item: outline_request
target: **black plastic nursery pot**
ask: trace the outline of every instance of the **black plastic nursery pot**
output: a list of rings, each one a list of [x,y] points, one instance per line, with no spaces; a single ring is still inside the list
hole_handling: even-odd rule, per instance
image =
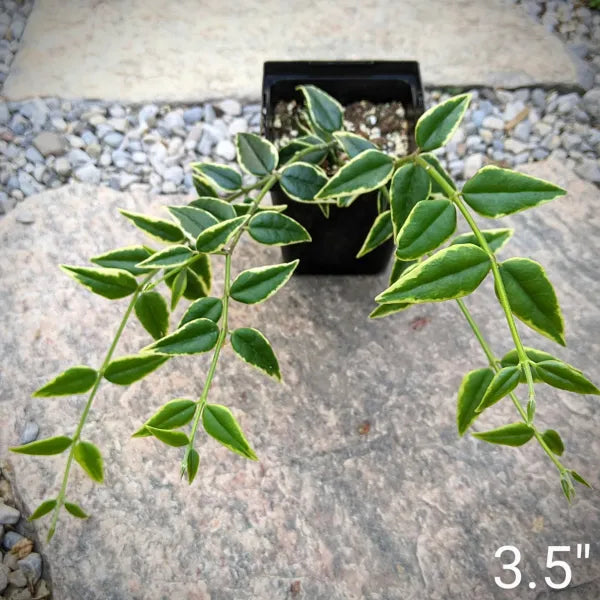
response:
[[[262,133],[270,140],[274,139],[273,123],[274,109],[278,102],[296,100],[302,103],[302,94],[295,89],[300,84],[313,84],[333,96],[343,105],[363,100],[377,104],[396,101],[402,103],[408,123],[409,143],[414,145],[414,126],[424,111],[424,99],[418,61],[284,61],[264,63],[262,98]],[[351,206],[344,208],[331,207],[329,219],[325,217],[317,206],[295,202],[286,196],[277,184],[271,191],[273,204],[287,204],[286,214],[300,222],[311,234],[312,242],[282,247],[285,261],[300,259],[296,274],[373,274],[381,272],[387,265],[393,250],[393,240],[388,241],[360,259],[355,259],[377,215],[376,192],[365,194],[356,199]]]

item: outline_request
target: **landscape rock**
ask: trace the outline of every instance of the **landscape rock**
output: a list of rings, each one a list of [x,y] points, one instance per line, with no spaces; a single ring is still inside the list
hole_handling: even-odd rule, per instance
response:
[[[582,101],[584,106],[586,110],[592,117],[592,118],[598,122],[600,122],[600,86],[587,91],[583,96]]]
[[[15,508],[11,506],[6,505],[4,502],[0,502],[0,524],[5,525],[13,525],[18,522],[20,516],[20,512]],[[4,539],[9,535],[5,534]]]
[[[581,177],[586,180],[595,183],[600,183],[600,161],[586,158],[584,158],[575,168],[575,172]]]
[[[217,104],[218,108],[226,114],[233,116],[238,116],[241,114],[242,110],[241,104],[237,100],[231,99],[227,99],[222,101]]]
[[[68,159],[63,157],[59,157],[54,164],[54,168],[57,174],[62,177],[67,177],[71,172],[71,165]]]
[[[38,151],[45,157],[51,155],[59,156],[65,153],[67,146],[65,138],[60,134],[48,131],[44,131],[37,135],[33,140],[33,144]]]
[[[36,440],[39,432],[39,427],[37,423],[33,421],[27,421],[21,435],[19,442],[21,444],[26,444]]]
[[[33,552],[24,558],[18,561],[18,566],[30,581],[34,584],[41,578],[42,572],[42,560],[40,554],[35,552]]]
[[[99,169],[95,165],[88,163],[76,169],[74,173],[76,179],[81,182],[95,184],[99,184],[101,179],[101,174]]]
[[[477,153],[468,156],[465,160],[464,165],[463,175],[464,179],[469,179],[483,166],[484,154]]]
[[[215,151],[216,155],[226,160],[230,161],[234,160],[236,156],[236,152],[235,147],[231,141],[227,140],[221,140],[216,146]]]

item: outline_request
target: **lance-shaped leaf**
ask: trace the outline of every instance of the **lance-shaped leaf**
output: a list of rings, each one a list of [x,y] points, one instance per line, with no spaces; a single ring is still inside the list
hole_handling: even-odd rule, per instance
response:
[[[340,103],[327,93],[313,85],[304,85],[296,87],[304,94],[305,102],[312,121],[320,128],[330,133],[341,129],[343,124],[343,109]]]
[[[186,461],[186,466],[188,481],[189,484],[191,484],[195,478],[199,467],[200,458],[198,452],[193,448],[191,448],[187,456]]]
[[[186,445],[190,442],[185,432],[170,430],[166,430],[147,426],[147,430],[156,438],[167,445],[175,447],[181,447]]]
[[[348,132],[342,131],[338,131],[333,134],[335,138],[347,154],[351,159],[368,149],[376,149],[376,147],[373,143],[361,136]]]
[[[139,265],[140,267],[144,267],[152,269],[172,268],[184,264],[192,258],[194,254],[189,248],[183,245],[172,245],[154,254]]]
[[[454,190],[456,190],[456,186],[450,175],[449,175],[435,155],[427,153],[420,156],[434,169],[439,173],[450,187]],[[440,193],[446,196],[449,196],[439,183],[431,178],[431,193]]]
[[[91,258],[90,261],[102,267],[121,269],[126,271],[136,276],[150,272],[151,269],[141,268],[136,265],[141,262],[150,257],[153,253],[150,249],[144,246],[139,245],[120,248]]]
[[[77,518],[83,519],[87,519],[89,517],[78,504],[65,501],[64,504],[65,509],[73,516]]]
[[[579,474],[575,471],[573,470],[568,471],[573,478],[573,479],[579,483],[589,488],[593,487]]]
[[[524,348],[528,359],[535,363],[550,360],[558,360],[552,355],[546,352],[525,346]],[[517,349],[512,349],[502,357],[501,364],[503,367],[515,365],[518,365],[520,361]]]
[[[600,390],[589,380],[584,376],[582,372],[561,361],[555,360],[546,360],[535,364],[537,376],[546,383],[556,388],[582,394],[587,394],[600,395]]]
[[[184,294],[187,286],[187,270],[183,269],[176,273],[176,274],[171,287],[171,297],[170,310],[174,311],[179,301]]]
[[[362,246],[356,256],[356,258],[360,258],[378,247],[392,237],[393,233],[393,227],[391,219],[391,210],[387,210],[377,216]]]
[[[253,460],[258,460],[257,456],[249,445],[239,425],[230,410],[224,406],[213,404],[207,404],[204,408],[202,415],[203,426],[206,432],[230,450],[246,458]]]
[[[384,153],[377,150],[367,150],[352,159],[336,172],[326,185],[320,190],[316,197],[318,199],[327,199],[342,196],[369,192],[385,184],[392,175],[394,164],[393,158]]]
[[[180,327],[191,321],[201,318],[205,318],[217,323],[221,316],[223,308],[223,304],[221,299],[213,297],[204,297],[196,300],[190,304],[183,316],[179,325]]]
[[[410,270],[415,267],[417,263],[414,261],[404,261],[399,259],[395,257],[390,274],[389,281],[389,285],[395,283],[402,275]]]
[[[234,281],[230,290],[230,296],[239,302],[247,304],[253,304],[261,302],[267,299],[277,292],[289,279],[299,263],[298,259],[291,262],[249,269],[239,274]]]
[[[31,522],[32,521],[37,519],[47,514],[52,511],[55,507],[57,503],[56,499],[50,499],[52,500],[47,500],[41,503],[30,516],[27,520]]]
[[[566,193],[563,189],[547,181],[507,169],[491,166],[485,166],[463,185],[462,195],[471,208],[483,216],[494,218],[511,214],[542,204]]]
[[[74,458],[92,480],[98,483],[103,483],[104,479],[103,460],[100,451],[93,443],[85,441],[81,441],[75,446],[74,453]]]
[[[302,155],[302,162],[317,164],[321,163],[328,153],[328,149],[322,147],[325,141],[315,136],[309,135],[296,138],[279,150],[279,166],[284,165],[296,156],[298,152],[303,152],[309,148],[314,148],[313,150]]]
[[[278,161],[278,154],[277,150],[273,144],[267,140],[253,133],[238,133],[235,140],[237,159],[238,163],[243,170],[250,174],[260,177],[269,174],[276,168]]]
[[[149,216],[120,209],[121,214],[131,221],[137,227],[152,237],[164,242],[173,243],[184,241],[184,233],[178,226],[171,222],[155,218]]]
[[[396,236],[414,207],[417,203],[427,199],[431,189],[431,181],[425,169],[414,163],[410,163],[402,166],[395,173],[392,179],[390,189],[390,199],[392,215],[392,219],[394,226],[394,235]]]
[[[274,245],[279,246],[311,241],[311,238],[307,230],[299,223],[293,219],[287,216],[274,211],[265,211],[254,215],[249,222],[249,233],[252,238],[261,243],[268,245]]]
[[[209,197],[200,197],[190,203],[189,207],[200,209],[211,214],[218,221],[228,220],[237,217],[236,212],[230,203],[217,198]],[[193,236],[195,237],[201,232],[199,232]]]
[[[177,219],[183,229],[194,239],[203,231],[207,228],[217,223],[218,219],[208,211],[202,208],[196,207],[193,202],[192,205],[179,207],[173,206],[168,207],[169,212]],[[215,198],[209,200],[217,201]]]
[[[241,216],[230,220],[221,222],[206,229],[196,238],[196,247],[199,252],[208,253],[220,250],[228,241],[245,221],[246,217]]]
[[[242,360],[280,381],[281,377],[278,361],[269,342],[261,332],[252,328],[239,328],[233,331],[230,338],[233,349]]]
[[[473,436],[484,441],[495,444],[506,445],[516,447],[526,444],[533,436],[534,432],[533,428],[522,422],[518,422],[484,432],[473,433]]]
[[[453,203],[447,199],[420,201],[414,207],[399,231],[396,241],[397,246],[396,255],[400,260],[409,260],[419,258],[425,254],[434,250],[452,235],[456,227],[456,210]]]
[[[158,368],[168,360],[168,356],[149,354],[138,354],[140,355],[124,356],[114,360],[109,364],[104,372],[104,377],[112,383],[119,385],[129,385],[141,379]]]
[[[210,292],[212,277],[210,259],[208,254],[202,254],[189,265],[186,270],[186,286],[183,295],[189,300],[193,300],[207,296]],[[166,277],[165,282],[172,290],[176,275]]]
[[[195,171],[199,173],[212,184],[221,189],[227,192],[234,192],[238,190],[242,187],[242,177],[237,171],[230,167],[225,165],[213,163],[204,162],[202,163],[194,163],[192,166]]]
[[[140,294],[134,306],[135,313],[140,322],[153,339],[159,339],[163,337],[167,334],[169,326],[169,313],[166,302],[162,295],[155,291],[148,291]]]
[[[417,122],[415,130],[415,139],[420,149],[426,152],[440,147],[446,144],[452,136],[459,125],[470,102],[471,98],[471,94],[462,94],[451,98],[429,109],[421,116]]]
[[[33,393],[33,397],[49,397],[67,395],[81,394],[86,392],[92,388],[98,376],[97,371],[87,366],[76,366],[68,369],[60,374]]]
[[[138,286],[137,282],[134,276],[125,270],[120,269],[97,267],[81,267],[66,265],[60,265],[62,270],[91,291],[108,299],[119,299],[130,295],[136,291]]]
[[[190,322],[176,330],[175,332],[161,339],[147,347],[145,351],[168,355],[193,354],[201,353],[209,351],[215,346],[219,334],[219,330],[216,324],[209,319],[201,318]]]
[[[48,438],[31,442],[20,446],[9,448],[12,452],[31,455],[51,455],[60,454],[70,446],[72,442],[72,439],[66,436],[55,436],[57,437]]]
[[[247,215],[250,211],[252,207],[251,203],[239,203],[235,204],[231,204],[231,206],[234,210],[237,216],[242,216]],[[260,212],[266,210],[274,211],[279,212],[283,212],[289,207],[284,204],[279,204],[268,207],[258,207],[255,211]]]
[[[197,406],[196,402],[186,399],[175,399],[168,402],[164,405],[137,431],[131,437],[145,437],[152,434],[145,428],[148,426],[163,430],[168,430],[177,428],[183,426],[192,420]]]
[[[515,389],[519,383],[521,374],[521,369],[517,366],[503,367],[498,373],[496,373],[480,403],[476,408],[476,412],[480,412],[496,403]]]
[[[504,228],[499,228],[495,229],[483,230],[481,231],[488,245],[493,252],[500,250],[510,239],[514,233],[514,229]],[[451,245],[468,243],[480,246],[479,242],[474,233],[469,232],[459,235],[451,241]]]
[[[564,322],[555,292],[544,270],[540,264],[530,259],[524,258],[512,258],[500,264],[500,272],[508,297],[512,312],[528,326],[549,338],[564,346]]]
[[[198,173],[193,173],[192,176],[194,187],[199,197],[217,197],[218,193],[210,182],[202,175]]]
[[[416,303],[429,302],[435,302],[459,298],[467,295],[474,291],[484,279],[491,267],[490,259],[482,249],[473,245],[465,244],[445,248],[404,274],[393,284],[375,299],[377,303],[402,302]]]
[[[398,312],[404,311],[412,306],[410,303],[390,303],[388,304],[383,304],[377,307],[369,314],[369,318],[372,319],[382,318]]]
[[[457,426],[459,435],[462,437],[478,416],[477,408],[480,404],[494,376],[494,372],[489,368],[482,368],[470,372],[465,375],[462,381],[458,392],[457,409]]]
[[[285,167],[282,172],[279,183],[286,195],[295,200],[301,202],[313,202],[318,192],[327,182],[327,178],[324,172],[317,166],[304,162],[296,162]]]
[[[558,432],[552,429],[548,429],[542,434],[542,438],[547,445],[554,454],[560,456],[564,453],[565,447],[563,442]]]

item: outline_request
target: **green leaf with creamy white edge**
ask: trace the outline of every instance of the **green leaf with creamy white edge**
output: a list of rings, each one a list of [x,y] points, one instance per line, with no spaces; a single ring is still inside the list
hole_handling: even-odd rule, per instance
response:
[[[190,442],[186,434],[180,431],[159,429],[151,426],[146,426],[147,430],[156,438],[167,445],[174,447],[180,447],[185,446]]]
[[[431,187],[431,182],[426,170],[414,163],[410,163],[402,166],[395,173],[392,179],[390,189],[390,200],[395,238],[405,222],[408,216],[416,204],[427,199],[430,193]]]
[[[404,261],[394,257],[394,260],[390,274],[389,279],[388,285],[395,283],[403,274],[407,272],[413,268],[417,265],[417,261]]]
[[[564,452],[565,448],[564,444],[558,432],[552,429],[547,429],[542,435],[543,440],[553,453],[561,457]]]
[[[281,287],[285,285],[298,265],[299,261],[298,259],[292,262],[249,269],[239,274],[234,281],[230,289],[230,296],[236,301],[247,304],[253,304],[261,302],[267,299],[277,292]]]
[[[228,241],[245,221],[247,217],[241,216],[233,219],[221,222],[206,229],[196,238],[196,249],[200,252],[206,253],[215,252],[223,248]]]
[[[205,297],[196,300],[190,304],[185,312],[179,325],[180,327],[191,321],[201,318],[206,318],[216,323],[218,322],[222,314],[223,308],[223,304],[221,298],[211,297]]]
[[[205,318],[201,318],[188,323],[171,334],[146,347],[143,351],[152,352],[157,354],[170,355],[196,354],[209,351],[215,346],[219,333],[219,329],[213,321]]]
[[[114,360],[109,364],[104,372],[104,377],[112,383],[119,385],[129,385],[141,379],[158,368],[168,360],[168,356],[149,354],[138,354],[140,355],[124,356]]]
[[[318,127],[330,133],[342,129],[343,123],[343,108],[340,103],[331,96],[322,90],[312,85],[303,85],[296,88],[301,91],[305,98],[305,102],[312,120]]]
[[[142,325],[151,336],[156,340],[162,338],[167,334],[169,326],[169,312],[166,301],[161,294],[155,291],[148,291],[140,294],[135,303],[134,308],[136,316]]]
[[[451,98],[429,109],[421,116],[417,122],[415,130],[415,136],[416,142],[420,149],[425,152],[436,149],[446,144],[450,139],[458,127],[470,102],[471,98],[471,94],[462,94]]]
[[[79,441],[75,447],[74,452],[74,458],[92,480],[98,483],[103,483],[104,477],[103,461],[100,450],[91,442],[83,441]]]
[[[243,216],[248,214],[252,208],[251,203],[237,203],[235,204],[231,204],[231,206],[234,210],[237,216]],[[274,211],[279,212],[284,212],[287,208],[287,204],[280,204],[267,207],[257,207],[255,212],[260,212],[266,210]]]
[[[90,517],[88,516],[78,504],[65,501],[64,504],[65,509],[73,516],[80,519],[86,519]]]
[[[482,216],[493,218],[509,215],[547,202],[566,193],[562,188],[544,180],[507,169],[491,166],[485,166],[464,184],[462,194],[466,203],[474,210]]]
[[[186,458],[186,468],[188,480],[188,483],[191,484],[195,478],[199,467],[200,459],[198,452],[193,448],[191,448]]]
[[[181,245],[172,245],[154,254],[139,265],[139,266],[153,269],[171,268],[183,265],[195,255],[187,246]]]
[[[362,246],[356,256],[357,259],[365,255],[381,245],[393,236],[393,227],[391,219],[391,214],[390,210],[387,210],[377,216]]]
[[[169,212],[175,217],[185,231],[191,237],[195,239],[200,233],[209,227],[218,223],[218,219],[208,211],[202,208],[191,205],[179,207],[172,206],[168,207]]]
[[[48,438],[31,442],[20,446],[8,448],[13,452],[30,455],[53,455],[60,454],[70,446],[72,442],[71,438],[64,436],[55,436],[57,437]]]
[[[132,437],[146,437],[152,434],[145,428],[148,426],[163,430],[169,430],[184,426],[191,421],[194,416],[197,405],[194,401],[186,399],[175,399],[168,402],[164,405],[149,419],[144,424],[141,428],[132,435]]]
[[[382,318],[396,313],[401,312],[411,307],[413,305],[409,303],[393,303],[383,304],[377,307],[369,314],[369,318],[372,319]]]
[[[537,374],[535,366],[531,362],[535,363],[547,360],[558,360],[549,353],[524,346],[525,353],[530,362],[530,369],[534,383],[542,381]],[[502,367],[515,366],[520,364],[520,358],[517,350],[513,348],[513,349],[503,356],[500,362]],[[522,369],[520,381],[523,383],[527,382],[526,375]]]
[[[318,147],[323,145],[324,141],[314,136],[305,136],[293,140],[279,150],[279,166],[282,166],[289,162],[299,152],[304,151],[311,147],[315,147],[315,149],[302,155],[302,161],[308,163],[317,164],[321,163],[328,153],[328,148]]]
[[[515,389],[519,383],[521,374],[521,369],[517,366],[511,366],[503,368],[496,373],[479,405],[476,409],[476,412],[481,412],[499,401]]]
[[[527,325],[541,334],[564,346],[564,323],[563,318],[554,289],[541,265],[533,260],[526,258],[511,258],[501,263],[499,267],[503,283],[506,290],[512,312]]]
[[[60,374],[40,388],[35,391],[32,395],[34,397],[50,397],[66,395],[82,394],[90,390],[96,381],[98,375],[97,371],[90,367],[86,366],[76,366],[68,369]]]
[[[241,359],[279,381],[281,380],[281,376],[278,362],[270,344],[264,335],[258,330],[251,328],[238,328],[232,332],[230,339],[232,348]]]
[[[276,168],[278,161],[278,154],[277,150],[273,144],[267,140],[253,133],[238,133],[235,139],[237,157],[237,161],[241,168],[248,173],[260,177],[270,174]]]
[[[468,244],[444,248],[403,275],[393,284],[375,299],[377,303],[402,302],[416,303],[429,302],[435,302],[459,298],[468,295],[476,289],[486,276],[492,266],[488,256],[481,248]]]
[[[373,143],[361,136],[349,132],[341,131],[334,132],[334,137],[338,142],[346,153],[351,159],[363,152],[372,149],[376,149],[376,147]]]
[[[281,214],[275,211],[266,211],[255,214],[249,222],[249,233],[252,238],[258,242],[268,245],[275,245],[279,246],[311,241],[311,238],[307,230],[299,223],[286,215]]]
[[[481,231],[488,245],[493,252],[500,250],[511,238],[514,232],[514,229],[504,228],[499,228],[495,229],[483,230]],[[474,233],[470,232],[459,235],[451,241],[451,245],[468,243],[481,246]]]
[[[456,186],[453,180],[441,164],[435,155],[428,153],[421,155],[421,158],[425,161],[442,176],[445,181],[452,190],[457,190]],[[448,197],[448,193],[442,187],[438,182],[431,178],[431,192],[441,194]]]
[[[189,205],[190,207],[200,209],[211,214],[217,221],[223,221],[235,218],[237,216],[233,207],[230,203],[217,198],[209,197],[200,197],[193,201]]]
[[[482,368],[470,372],[465,375],[462,381],[458,392],[457,407],[457,427],[459,435],[462,437],[478,416],[477,409],[481,402],[490,384],[494,377],[494,372],[489,368]]]
[[[119,248],[91,258],[90,261],[102,267],[109,268],[113,268],[125,270],[135,276],[147,273],[152,269],[139,268],[137,265],[151,256],[154,252],[144,246],[138,245]]]
[[[424,200],[417,203],[400,229],[396,241],[396,257],[402,260],[410,260],[419,258],[425,254],[434,250],[450,237],[456,228],[456,210],[453,203],[447,199],[438,200]]]
[[[218,193],[212,185],[204,176],[197,173],[193,173],[192,178],[195,190],[199,197],[217,197]]]
[[[52,511],[55,507],[57,503],[56,498],[51,500],[47,500],[41,503],[30,516],[27,520],[30,522],[39,518],[47,514]]]
[[[194,163],[191,168],[198,172],[212,184],[224,191],[229,192],[234,192],[239,190],[242,186],[242,176],[235,170],[228,166],[220,164],[203,162],[205,163]]]
[[[369,192],[385,184],[392,175],[394,164],[393,158],[378,150],[367,150],[352,159],[337,171],[323,188],[317,193],[316,199],[327,199],[347,195]]]
[[[202,415],[202,419],[204,428],[207,433],[230,450],[246,458],[253,460],[258,460],[257,456],[249,445],[242,431],[235,418],[229,409],[224,406],[215,404],[207,404],[204,408]]]
[[[137,227],[154,238],[167,243],[176,243],[184,240],[184,233],[178,226],[171,222],[141,214],[120,209],[120,213],[128,219]]]
[[[473,433],[473,436],[489,443],[512,446],[515,447],[523,445],[530,441],[534,434],[534,429],[523,422],[518,422],[484,432]]]
[[[183,295],[187,300],[195,300],[199,298],[207,296],[210,292],[212,277],[210,259],[208,254],[203,254],[185,269],[186,275],[186,286]],[[176,276],[175,274],[170,276],[166,276],[165,281],[168,287],[172,289]]]
[[[313,202],[318,192],[327,182],[327,177],[323,171],[317,166],[304,162],[298,162],[286,166],[281,173],[279,182],[282,189],[290,198],[300,202]]]
[[[542,381],[553,387],[581,394],[600,395],[600,390],[588,379],[584,376],[582,372],[561,361],[555,360],[547,360],[535,364],[537,375]]]
[[[176,273],[173,283],[171,287],[171,295],[170,310],[174,311],[176,307],[180,300],[183,296],[187,287],[187,269],[182,269]]]
[[[138,287],[138,283],[133,275],[125,270],[119,269],[99,267],[80,267],[68,265],[59,265],[63,271],[92,292],[111,300],[123,298],[130,295],[136,291]]]

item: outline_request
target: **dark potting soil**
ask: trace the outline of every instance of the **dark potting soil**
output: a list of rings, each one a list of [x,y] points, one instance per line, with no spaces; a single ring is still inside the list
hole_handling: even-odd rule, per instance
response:
[[[374,104],[368,101],[363,100],[344,107],[344,127],[349,131],[369,140],[385,151],[400,156],[408,155],[409,141],[408,129],[409,125],[401,102],[391,102],[380,104]],[[275,107],[272,126],[277,147],[282,147],[295,138],[306,134],[298,125],[305,122],[302,115],[304,107],[295,100],[287,102],[281,100]]]

